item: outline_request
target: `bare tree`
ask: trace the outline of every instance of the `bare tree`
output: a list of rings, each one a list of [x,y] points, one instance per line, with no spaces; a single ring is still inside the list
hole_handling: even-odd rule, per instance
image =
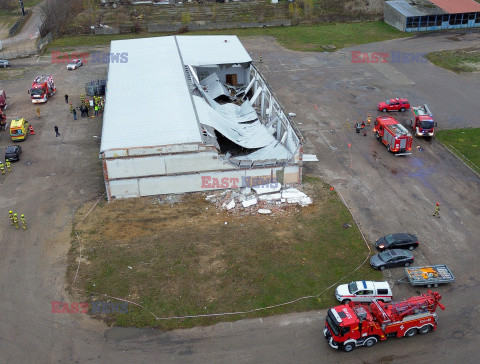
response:
[[[40,10],[43,16],[44,20],[43,24],[40,30],[40,33],[42,37],[51,32],[55,35],[61,34],[75,17],[82,9],[83,1],[81,0],[71,0],[67,1],[63,0],[45,0],[41,6]]]

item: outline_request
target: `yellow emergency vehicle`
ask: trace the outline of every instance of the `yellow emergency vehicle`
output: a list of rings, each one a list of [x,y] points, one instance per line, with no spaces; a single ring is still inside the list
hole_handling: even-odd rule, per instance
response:
[[[20,118],[22,119],[16,119],[18,120],[13,119],[10,124],[10,134],[12,138],[13,141],[21,141],[26,139],[28,135],[28,127],[29,125],[25,118]]]

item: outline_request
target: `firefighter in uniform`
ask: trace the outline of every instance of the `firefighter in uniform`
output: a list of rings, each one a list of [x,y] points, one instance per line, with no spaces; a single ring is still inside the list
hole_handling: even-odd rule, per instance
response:
[[[368,115],[367,120],[367,125],[370,126],[371,122],[371,115]]]
[[[7,160],[6,158],[6,162],[5,163],[7,168],[10,173],[11,171],[11,163],[8,158]]]
[[[27,229],[26,226],[26,222],[24,214],[21,214],[21,220],[23,229],[25,230]]]
[[[19,227],[17,214],[15,213],[14,212],[13,219],[13,220],[15,228],[17,228],[18,230]]]
[[[5,174],[5,168],[3,162],[0,161],[0,169],[2,174]]]
[[[436,217],[440,218],[440,213],[439,215],[440,210],[439,203],[436,203],[435,210],[433,214],[433,216],[438,216]]]
[[[13,211],[11,210],[9,210],[9,216],[11,223],[12,227],[14,224],[13,215]]]

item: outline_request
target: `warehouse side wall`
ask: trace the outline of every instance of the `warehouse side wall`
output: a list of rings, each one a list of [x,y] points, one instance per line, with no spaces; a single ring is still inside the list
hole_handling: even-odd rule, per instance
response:
[[[114,199],[157,195],[166,194],[204,191],[226,189],[228,188],[233,189],[277,182],[292,184],[301,183],[301,166],[289,166],[287,167],[265,168],[242,170],[235,170],[206,172],[189,174],[157,176],[151,177],[135,178],[111,180],[106,180],[107,193],[109,200]]]
[[[385,3],[384,16],[384,21],[388,24],[402,31],[405,31],[406,25],[406,17],[397,10],[391,6],[388,2]]]

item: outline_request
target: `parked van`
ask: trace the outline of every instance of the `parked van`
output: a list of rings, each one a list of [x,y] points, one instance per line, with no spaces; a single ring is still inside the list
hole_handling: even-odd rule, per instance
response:
[[[348,284],[344,284],[337,287],[335,294],[337,300],[345,304],[351,301],[356,302],[371,302],[375,299],[384,302],[388,302],[392,300],[392,292],[388,282],[356,281]]]

